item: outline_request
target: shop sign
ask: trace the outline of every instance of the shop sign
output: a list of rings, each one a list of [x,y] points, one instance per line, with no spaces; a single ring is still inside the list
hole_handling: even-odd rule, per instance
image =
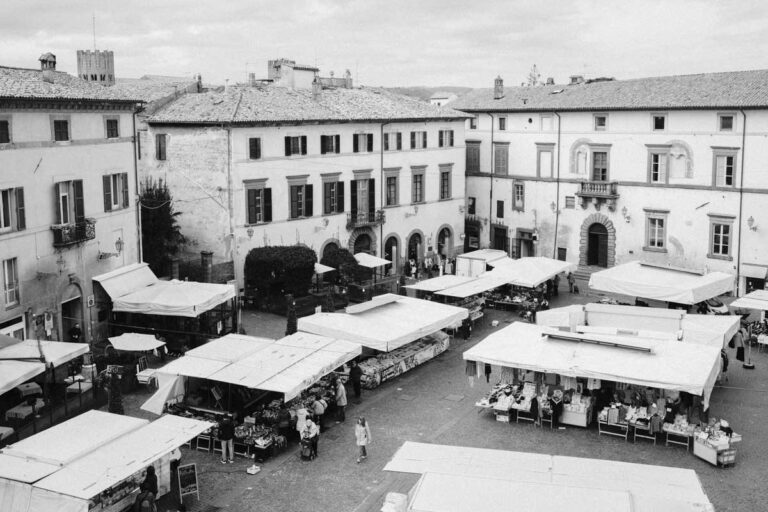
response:
[[[196,468],[196,463],[180,466],[179,465],[178,470],[179,493],[180,497],[190,494],[195,494],[199,501],[199,492]]]

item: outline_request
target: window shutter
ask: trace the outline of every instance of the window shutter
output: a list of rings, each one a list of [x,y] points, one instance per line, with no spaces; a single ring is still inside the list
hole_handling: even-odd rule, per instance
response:
[[[289,136],[285,136],[285,156],[291,156],[291,141]]]
[[[85,218],[84,206],[83,184],[82,180],[73,180],[74,197],[75,217],[75,222],[83,222]]]
[[[325,135],[321,135],[321,153],[322,155],[326,154],[326,137]]]
[[[454,131],[452,130],[449,131],[450,141],[449,146],[454,146]]]
[[[304,186],[304,216],[309,217],[313,216],[313,186],[309,184]]]
[[[258,159],[261,157],[260,150],[260,138],[249,138],[249,159]]]
[[[668,156],[663,154],[659,158],[659,181],[663,183],[667,182],[667,162]]]
[[[397,150],[401,150],[402,148],[402,134],[401,132],[397,132]]]
[[[16,210],[16,219],[17,223],[16,230],[24,230],[26,226],[25,225],[25,216],[24,195],[23,188],[15,188]]]
[[[335,143],[334,147],[335,153],[340,153],[340,135],[335,135],[334,138]]]
[[[262,217],[264,222],[272,222],[272,207],[271,188],[266,188],[262,190],[263,194],[262,209]]]
[[[121,173],[122,193],[122,205],[125,209],[129,207],[129,198],[128,177],[128,173]]]
[[[416,147],[416,132],[414,132],[412,131],[410,135],[411,141],[410,145],[411,149],[415,149]]]
[[[444,132],[445,131],[441,130],[439,132],[439,147],[443,147],[444,145]]]
[[[367,134],[367,150],[368,152],[372,152],[373,150],[373,134]]]
[[[62,224],[61,213],[61,200],[60,191],[61,183],[55,183],[54,186],[55,199],[56,209],[56,224]]]
[[[111,212],[112,197],[111,184],[111,176],[106,175],[102,177],[103,184],[104,206],[104,212]]]
[[[301,153],[302,155],[306,155],[307,153],[307,137],[305,136],[301,136],[301,141],[300,139],[301,145]]]
[[[371,178],[373,179],[369,179],[368,188],[368,200],[370,220],[371,222],[375,217],[375,210],[376,212],[375,201],[376,197],[375,190],[375,179]]]
[[[254,189],[246,189],[247,199],[247,223],[252,224],[256,222],[257,215],[256,208],[256,198],[255,196],[258,191]]]
[[[718,156],[716,159],[716,175],[715,186],[722,186],[725,182],[725,165],[726,159],[722,156]]]
[[[336,209],[336,213],[340,213],[344,212],[344,182],[340,181],[336,183],[336,202],[337,200]]]
[[[332,213],[332,188],[335,183],[323,183],[323,213],[326,214]]]
[[[290,218],[294,219],[299,217],[299,186],[290,186]]]
[[[352,180],[350,185],[351,201],[350,210],[353,218],[355,218],[357,214],[357,205],[358,207],[357,198],[357,185],[356,180]]]
[[[355,153],[359,152],[359,138],[357,134],[353,134],[353,152]]]
[[[390,134],[384,134],[382,142],[384,151],[388,151],[390,148],[389,149],[389,144]]]
[[[427,148],[427,139],[428,141],[427,133],[428,132],[424,131],[423,134],[422,148]]]

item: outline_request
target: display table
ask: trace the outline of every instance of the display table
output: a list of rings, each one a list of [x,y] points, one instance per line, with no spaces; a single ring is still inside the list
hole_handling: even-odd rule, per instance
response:
[[[14,429],[10,427],[0,426],[0,444],[5,440],[10,437],[15,433]]]
[[[33,414],[38,412],[44,407],[45,403],[41,398],[37,398],[34,406],[28,405],[26,401],[6,411],[6,420],[15,419],[25,419]]]
[[[92,389],[93,385],[91,382],[78,381],[66,387],[66,393],[80,394],[84,393]]]
[[[560,423],[575,426],[583,427],[585,428],[589,425],[592,413],[592,407],[590,406],[581,412],[569,410],[564,408],[560,418]]]
[[[31,382],[25,383],[18,386],[16,388],[20,392],[22,397],[33,395],[41,395],[42,391],[41,387],[37,383]]]
[[[637,438],[649,440],[653,441],[654,446],[657,440],[655,435],[650,433],[650,425],[642,422],[633,422],[629,425],[631,425],[633,429],[633,442],[637,443]]]
[[[734,434],[732,438],[727,438],[717,441],[702,438],[695,436],[693,442],[693,454],[715,466],[732,466],[736,463],[737,446],[741,438],[739,434]]]
[[[598,427],[599,435],[605,434],[624,438],[625,441],[627,441],[628,435],[628,424],[624,423],[609,423],[605,421],[598,420]]]
[[[690,441],[692,436],[689,433],[677,431],[665,430],[665,446],[672,444],[678,445],[686,447],[686,451],[690,451]]]

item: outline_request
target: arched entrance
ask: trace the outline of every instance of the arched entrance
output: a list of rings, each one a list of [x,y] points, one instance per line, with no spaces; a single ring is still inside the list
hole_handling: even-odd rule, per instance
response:
[[[423,241],[422,237],[420,233],[414,233],[409,237],[408,244],[408,258],[415,260],[418,264],[423,258]]]
[[[452,233],[449,227],[444,227],[439,231],[438,236],[437,247],[437,251],[440,256],[444,258],[449,256],[452,248]]]
[[[608,267],[608,231],[604,225],[600,223],[593,223],[588,227],[587,246],[587,265],[596,265],[602,267]]]
[[[323,249],[321,257],[321,261],[327,257],[329,253],[334,252],[332,251],[337,251],[339,248],[338,244],[334,242],[328,242]]]
[[[368,234],[362,233],[355,239],[354,244],[354,248],[353,255],[361,252],[372,254],[372,242],[371,238]]]
[[[77,283],[69,283],[61,293],[60,306],[60,310],[61,330],[59,334],[61,341],[77,341],[81,343],[87,342],[87,331],[83,316],[82,293],[80,287]],[[72,339],[71,333],[75,325],[78,325],[81,332],[79,340]]]
[[[392,274],[396,274],[398,270],[398,241],[395,236],[391,236],[385,241],[384,252],[384,259],[385,259],[393,263],[387,267],[387,272]]]

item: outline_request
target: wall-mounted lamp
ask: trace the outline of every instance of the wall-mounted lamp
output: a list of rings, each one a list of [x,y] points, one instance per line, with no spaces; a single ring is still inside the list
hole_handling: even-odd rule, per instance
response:
[[[120,237],[115,242],[115,248],[116,252],[112,253],[113,252],[105,252],[99,251],[98,255],[98,259],[106,259],[112,257],[117,257],[121,254],[124,247],[124,243]]]
[[[630,223],[631,217],[628,212],[628,210],[625,205],[625,207],[622,208],[621,213],[626,223]]]
[[[751,215],[747,220],[747,224],[749,229],[753,231],[757,231],[757,226],[753,217]]]

